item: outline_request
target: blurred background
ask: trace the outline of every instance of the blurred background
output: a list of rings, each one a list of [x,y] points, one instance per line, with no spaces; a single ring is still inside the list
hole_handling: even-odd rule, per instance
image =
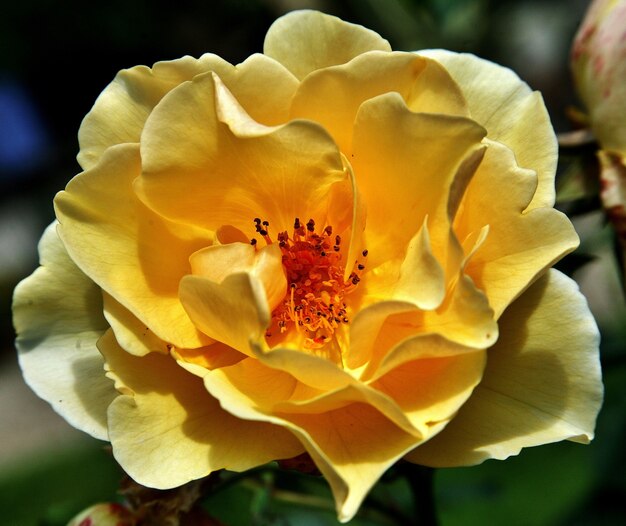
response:
[[[26,387],[16,364],[10,313],[11,293],[17,282],[32,272],[37,264],[36,244],[45,226],[53,220],[52,198],[80,168],[76,162],[78,126],[100,92],[122,68],[211,51],[236,64],[262,48],[264,34],[275,18],[294,8],[316,8],[378,31],[399,51],[438,47],[471,52],[514,69],[531,87],[542,91],[557,132],[570,130],[566,109],[577,104],[568,69],[569,46],[588,4],[587,0],[520,1],[492,0],[236,0],[167,2],[163,0],[116,0],[87,2],[75,0],[23,0],[3,3],[0,29],[0,525],[61,525],[90,503],[113,499],[121,475],[102,444],[72,429]],[[434,483],[441,525],[501,524],[538,525],[626,525],[626,350],[626,309],[612,230],[604,221],[595,192],[572,184],[582,165],[564,153],[559,172],[560,207],[576,216],[576,225],[582,240],[581,248],[560,266],[580,282],[601,327],[606,396],[594,443],[588,447],[567,443],[527,450],[505,462],[492,461],[475,468],[439,470]],[[334,513],[323,507],[295,510],[273,503],[273,512],[258,514],[259,488],[243,487],[226,494],[212,504],[225,524],[274,524],[335,525]],[[362,516],[355,524],[378,524]],[[319,485],[310,490],[323,495],[326,489]]]

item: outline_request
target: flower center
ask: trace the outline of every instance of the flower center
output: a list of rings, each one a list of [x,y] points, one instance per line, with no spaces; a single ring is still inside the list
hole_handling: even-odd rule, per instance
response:
[[[282,253],[282,260],[288,283],[287,293],[282,303],[275,308],[272,314],[272,322],[266,334],[269,338],[278,329],[283,334],[292,326],[305,337],[304,346],[313,349],[321,347],[331,339],[336,329],[349,322],[346,303],[344,297],[355,289],[360,281],[367,256],[367,250],[363,251],[360,258],[356,261],[348,279],[344,280],[345,267],[342,262],[341,245],[342,241],[340,235],[333,235],[333,228],[329,225],[318,233],[313,218],[303,225],[296,217],[291,237],[286,230],[277,234],[277,240]],[[257,233],[261,235],[268,245],[274,242],[268,232],[269,222],[256,218],[254,221]],[[250,243],[255,246],[257,241],[254,237]]]

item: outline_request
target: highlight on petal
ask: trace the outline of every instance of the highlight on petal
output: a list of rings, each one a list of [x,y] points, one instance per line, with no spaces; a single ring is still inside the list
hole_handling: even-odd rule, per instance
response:
[[[573,281],[555,270],[549,270],[508,308],[500,319],[501,334],[498,342],[490,349],[483,380],[457,415],[441,433],[409,454],[406,459],[421,464],[438,467],[477,464],[489,458],[503,459],[519,453],[522,448],[560,441],[566,439],[586,443],[592,439],[596,417],[601,405],[603,393],[598,351],[599,333],[586,302]]]
[[[513,151],[498,143],[487,141],[488,147],[484,158],[467,189],[454,222],[455,231],[460,239],[467,239],[472,235],[476,236],[483,227],[489,225],[489,232],[484,241],[467,262],[465,271],[486,295],[497,319],[506,307],[543,271],[578,246],[578,237],[569,219],[562,213],[551,208],[526,209],[535,192],[537,178],[533,172],[518,168]]]
[[[278,458],[289,458],[302,453],[303,448],[288,430],[267,423],[247,421],[233,416],[221,408],[219,402],[204,389],[201,379],[187,372],[169,357],[154,353],[141,357],[132,356],[121,349],[110,331],[101,338],[98,345],[105,358],[109,376],[115,379],[117,388],[123,393],[114,400],[108,411],[110,438],[115,458],[129,475],[140,484],[157,489],[168,489],[205,476],[219,469],[244,471]]]
[[[264,54],[275,59],[286,67],[300,80],[316,70],[344,63],[361,54],[372,50],[391,51],[389,43],[378,34],[359,25],[351,24],[331,15],[309,10],[301,10],[288,13],[274,22],[266,34],[264,45]]]
[[[18,336],[16,342],[20,365],[27,383],[39,396],[50,403],[55,411],[65,418],[71,425],[101,440],[107,440],[106,409],[116,395],[112,382],[104,376],[103,360],[96,347],[96,342],[108,327],[102,313],[102,297],[100,288],[79,270],[69,257],[56,231],[57,224],[53,223],[46,230],[39,244],[40,266],[33,274],[21,282],[15,290],[13,302],[13,322]]]
[[[135,183],[135,189],[142,200],[154,210],[173,220],[213,230],[227,224],[253,235],[253,218],[260,217],[270,222],[270,228],[281,231],[291,227],[295,217],[313,217],[318,224],[325,222],[330,187],[347,178],[337,146],[326,131],[314,122],[292,121],[282,126],[268,127],[256,122],[247,114],[216,76],[206,75],[198,77],[170,92],[153,111],[145,126],[141,143],[142,174]]]
[[[139,147],[135,143],[108,148],[97,166],[75,177],[55,199],[55,209],[60,223],[59,232],[71,257],[84,272],[159,338],[178,347],[191,348],[208,344],[211,340],[196,329],[178,299],[178,289],[180,278],[190,272],[189,255],[211,243],[212,234],[175,225],[155,214],[139,201],[132,190],[132,182],[140,173]]]
[[[553,207],[555,200],[554,178],[558,153],[558,147],[549,116],[540,93],[532,91],[514,72],[509,69],[466,53],[461,54],[443,50],[424,50],[417,54],[437,60],[444,66],[461,88],[469,106],[471,117],[486,128],[490,139],[503,143],[513,150],[520,167],[536,170],[538,177],[538,186],[528,209],[540,207]]]
[[[152,68],[138,66],[120,71],[98,98],[91,110],[84,119],[79,130],[80,152],[77,159],[84,170],[95,166],[106,149],[117,144],[138,142],[147,118],[163,96],[180,84],[192,79],[197,75],[211,71],[216,72],[255,118],[269,126],[286,121],[288,105],[284,102],[290,100],[297,86],[297,80],[278,62],[259,54],[253,55],[241,64],[234,66],[216,55],[206,53],[198,59],[188,56],[172,61],[157,62]]]

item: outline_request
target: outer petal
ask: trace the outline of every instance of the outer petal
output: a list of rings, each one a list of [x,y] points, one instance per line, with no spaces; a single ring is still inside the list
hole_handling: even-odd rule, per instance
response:
[[[270,228],[280,231],[290,228],[295,217],[312,217],[321,224],[326,218],[328,192],[333,184],[346,179],[341,158],[334,142],[322,128],[312,122],[294,121],[279,127],[262,126],[249,116],[217,77],[206,75],[180,86],[165,97],[148,119],[142,136],[141,153],[143,172],[136,185],[136,190],[144,202],[167,217],[214,230],[227,223],[253,236],[253,218],[260,217],[270,222]]]
[[[544,207],[553,207],[555,199],[554,178],[558,153],[558,147],[549,116],[540,94],[532,91],[513,71],[470,54],[459,54],[442,50],[419,51],[420,55],[431,57],[440,62],[448,71],[461,88],[469,106],[472,118],[488,129],[488,138],[505,144],[514,151],[517,161],[521,167],[535,170],[538,175],[538,186],[529,208]]]
[[[368,492],[388,467],[416,444],[419,440],[399,428],[374,408],[366,404],[356,403],[318,414],[285,414],[267,415],[253,405],[223,377],[219,370],[205,375],[205,386],[214,396],[218,396],[223,407],[231,413],[244,419],[272,422],[289,429],[300,439],[329,483],[335,497],[339,518],[343,523],[351,519]]]
[[[180,347],[197,347],[208,344],[210,340],[195,328],[178,300],[178,289],[180,278],[190,272],[188,258],[190,254],[211,243],[211,237],[207,234],[183,229],[164,220],[145,207],[136,197],[132,190],[132,182],[140,172],[139,148],[135,143],[110,148],[96,167],[75,177],[55,199],[55,207],[60,223],[60,234],[74,260],[93,280],[144,323],[161,339]]]
[[[109,433],[115,458],[130,476],[143,485],[159,489],[171,488],[207,475],[213,471],[224,468],[236,471],[242,471],[278,458],[289,458],[302,452],[302,447],[288,431],[269,424],[241,420],[224,411],[216,400],[207,393],[202,384],[202,380],[181,368],[170,357],[155,353],[139,358],[124,352],[117,344],[111,332],[107,332],[99,342],[99,347],[105,357],[110,376],[116,380],[116,387],[125,394],[116,398],[109,408]]]
[[[112,382],[104,376],[103,360],[96,347],[96,341],[106,330],[107,324],[102,314],[102,298],[100,289],[89,278],[83,274],[69,257],[56,231],[57,224],[53,223],[46,229],[39,246],[41,267],[17,286],[13,301],[14,325],[18,336],[16,342],[20,362],[26,382],[42,398],[51,403],[52,407],[72,425],[99,439],[107,440],[106,417],[107,407],[116,395]]]
[[[374,50],[391,51],[390,44],[376,33],[361,26],[346,22],[336,17],[315,11],[303,10],[289,13],[275,21],[269,29],[264,42],[264,54],[275,59],[286,67],[300,80],[313,71],[335,65],[342,64],[363,53]]]
[[[285,121],[288,105],[284,102],[290,100],[297,85],[296,79],[278,63],[262,55],[253,55],[242,64],[234,66],[214,54],[206,54],[198,59],[187,56],[177,60],[156,63],[152,68],[140,66],[120,71],[111,84],[107,86],[83,121],[79,133],[80,152],[77,159],[84,169],[95,167],[105,149],[116,144],[138,142],[147,117],[165,94],[175,87],[199,74],[214,70],[221,77],[255,118],[267,124],[276,124]]]
[[[477,234],[485,225],[489,225],[489,232],[484,242],[471,257],[466,267],[466,272],[486,294],[497,318],[508,305],[543,271],[578,246],[578,237],[569,219],[563,214],[551,208],[526,209],[536,189],[536,177],[534,173],[516,166],[514,152],[499,143],[489,142],[487,152],[467,190],[455,221],[455,230],[461,240]]]
[[[557,271],[551,270],[528,289],[505,313],[500,320],[501,338],[489,351],[487,367],[482,381],[470,399],[443,432],[406,456],[413,462],[433,466],[453,466],[477,464],[489,458],[503,459],[516,454],[523,448],[568,439],[585,443],[592,439],[595,420],[603,398],[598,348],[599,333],[585,300],[574,282]]]

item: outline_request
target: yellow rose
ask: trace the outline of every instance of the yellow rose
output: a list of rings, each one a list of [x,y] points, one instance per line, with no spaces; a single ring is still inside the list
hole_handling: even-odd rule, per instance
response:
[[[577,246],[578,239],[567,217],[553,209],[556,142],[542,98],[509,70],[470,55],[436,51],[418,53],[391,52],[388,42],[369,30],[317,12],[299,11],[280,18],[268,31],[263,52],[236,66],[210,54],[121,71],[101,95],[81,126],[79,160],[84,169],[55,200],[58,225],[49,226],[40,243],[41,267],[16,289],[14,309],[21,363],[28,383],[73,425],[112,444],[114,456],[135,481],[154,488],[172,488],[222,468],[238,471],[307,451],[332,487],[341,521],[349,520],[382,473],[400,458],[430,466],[459,466],[517,454],[521,448],[567,439],[585,443],[591,439],[602,396],[596,325],[574,282],[549,266]]]

